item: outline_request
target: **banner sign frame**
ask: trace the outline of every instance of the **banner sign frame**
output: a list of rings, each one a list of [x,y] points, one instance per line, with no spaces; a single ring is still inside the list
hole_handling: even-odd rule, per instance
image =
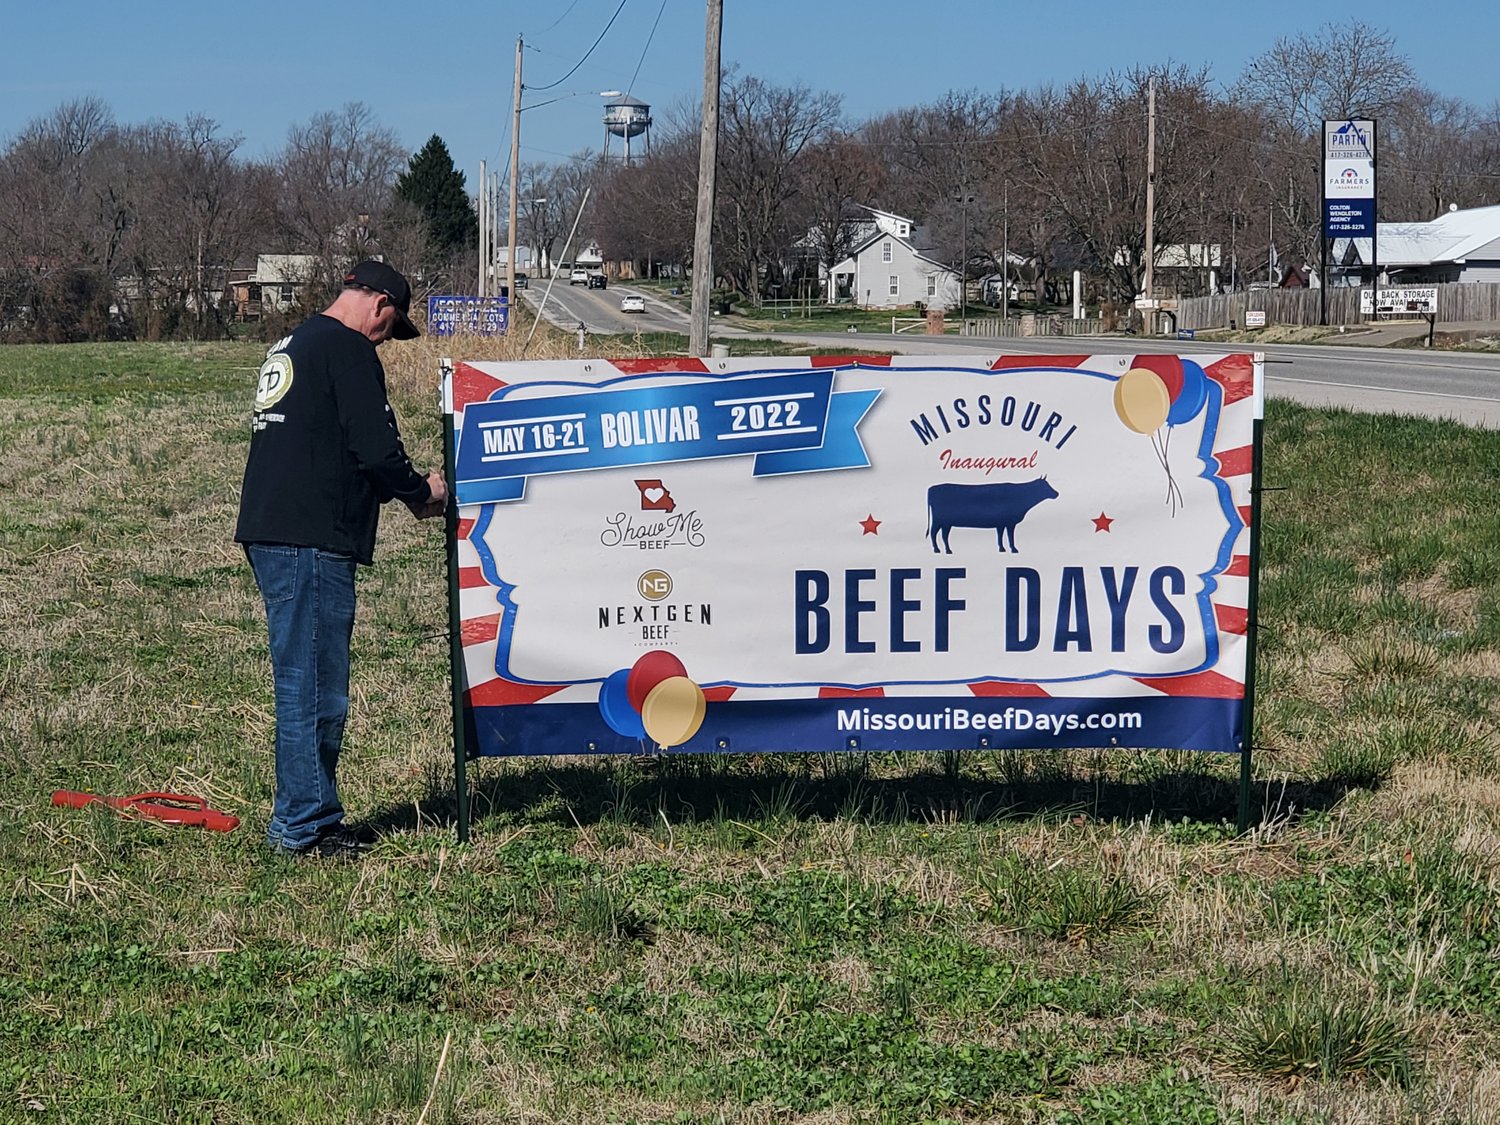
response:
[[[1258,452],[1264,369],[1258,354],[1165,356],[889,356],[446,363],[443,383],[451,490],[449,550],[456,768],[475,757],[543,754],[1068,747],[1170,747],[1250,754]],[[990,427],[985,442],[1015,447],[1011,457],[953,456],[965,420]],[[595,523],[599,497],[625,490],[641,510]],[[712,495],[713,509],[677,510],[672,496]],[[777,537],[790,512],[810,504],[791,540]],[[1031,487],[1027,511],[1014,512],[1015,487]],[[675,575],[688,596],[663,601]],[[726,545],[718,557],[703,548],[708,533]],[[1131,565],[1103,565],[1119,549]],[[637,588],[618,596],[623,575]]]

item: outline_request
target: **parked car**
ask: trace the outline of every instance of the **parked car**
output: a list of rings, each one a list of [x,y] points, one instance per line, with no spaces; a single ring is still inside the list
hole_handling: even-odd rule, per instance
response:
[[[589,273],[587,281],[587,286],[591,289],[607,289],[607,278],[605,274],[601,273]]]
[[[570,274],[570,286],[574,284],[583,284],[587,285],[589,280],[589,274],[587,270],[583,268],[573,268]]]
[[[623,296],[620,302],[620,310],[627,313],[632,312],[644,313],[646,311],[645,307],[644,296],[637,294],[628,294]]]
[[[518,271],[515,275],[515,287],[519,290],[529,288],[529,279],[526,273]]]

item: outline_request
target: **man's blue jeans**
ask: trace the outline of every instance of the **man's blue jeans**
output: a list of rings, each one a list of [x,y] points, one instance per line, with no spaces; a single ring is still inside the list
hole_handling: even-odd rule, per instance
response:
[[[355,612],[355,560],[312,548],[249,543],[245,549],[266,607],[275,689],[275,796],[267,834],[271,846],[296,852],[309,847],[344,818],[336,787],[336,774],[347,712],[351,638]]]

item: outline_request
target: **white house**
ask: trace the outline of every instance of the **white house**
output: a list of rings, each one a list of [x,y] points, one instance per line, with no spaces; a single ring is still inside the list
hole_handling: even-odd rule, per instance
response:
[[[270,312],[287,312],[295,306],[303,289],[318,275],[320,260],[316,255],[296,254],[257,254],[255,270],[245,277],[229,281],[236,320],[255,320]]]
[[[1366,270],[1375,256],[1379,270],[1396,284],[1428,284],[1462,282],[1500,282],[1500,205],[1463,209],[1453,208],[1428,222],[1379,222],[1376,227],[1377,243],[1373,256],[1369,239],[1345,239],[1334,242],[1334,261]]]
[[[847,301],[869,308],[894,308],[912,305],[919,301],[934,309],[956,308],[960,303],[959,275],[957,271],[927,256],[918,248],[920,233],[909,218],[869,208],[873,217],[868,223],[867,233],[857,242],[849,255],[832,267],[828,295],[830,302]]]

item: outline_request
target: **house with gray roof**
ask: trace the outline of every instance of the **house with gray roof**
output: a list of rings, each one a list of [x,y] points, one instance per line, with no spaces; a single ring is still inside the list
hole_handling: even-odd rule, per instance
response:
[[[908,218],[868,207],[872,217],[848,256],[830,270],[829,302],[849,301],[868,308],[900,308],[920,302],[933,309],[952,309],[960,305],[959,275],[954,269],[926,255],[921,229]]]
[[[1338,239],[1333,246],[1334,261],[1363,275],[1370,270],[1372,256],[1378,256],[1378,270],[1394,284],[1429,284],[1463,282],[1500,283],[1500,205],[1463,209],[1453,208],[1428,222],[1380,222],[1376,227],[1378,255],[1373,255],[1369,239]]]

